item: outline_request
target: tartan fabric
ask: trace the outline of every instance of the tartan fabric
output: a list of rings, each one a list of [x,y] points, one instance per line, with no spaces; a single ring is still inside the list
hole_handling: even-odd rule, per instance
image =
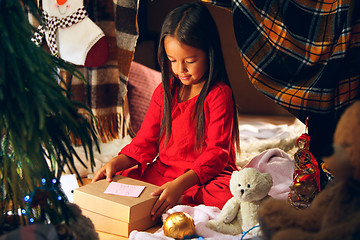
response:
[[[224,7],[231,7],[234,25],[234,30],[238,46],[243,57],[243,62],[249,77],[254,86],[298,118],[303,121],[311,114],[329,115],[336,119],[345,107],[359,97],[360,65],[360,2],[356,0],[269,0],[204,0],[209,3]]]
[[[71,86],[72,99],[86,104],[92,111],[97,121],[96,125],[98,134],[102,142],[106,142],[129,135],[130,118],[127,100],[127,86],[130,67],[133,58],[138,36],[137,22],[138,0],[85,0],[84,5],[91,20],[95,22],[103,31],[107,39],[109,50],[109,58],[106,64],[97,68],[77,67],[87,80],[87,84],[63,72],[62,75]]]
[[[47,12],[43,10],[42,14],[44,22],[44,25],[39,25],[37,30],[34,34],[34,36],[31,40],[39,47],[41,43],[45,33],[45,29],[49,29],[49,46],[50,50],[53,55],[57,55],[58,53],[56,41],[56,33],[58,28],[65,28],[69,27],[74,24],[81,22],[87,15],[86,8],[82,7],[75,12],[71,15],[64,18],[60,19],[54,16],[49,16]]]

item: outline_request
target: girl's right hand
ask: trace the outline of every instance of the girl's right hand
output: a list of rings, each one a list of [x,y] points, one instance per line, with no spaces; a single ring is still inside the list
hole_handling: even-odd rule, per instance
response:
[[[115,158],[114,158],[107,163],[101,168],[98,171],[94,176],[92,180],[92,183],[104,178],[106,178],[107,181],[110,182],[112,181],[112,176],[116,173],[115,166]]]
[[[136,165],[137,161],[131,158],[126,156],[127,155],[120,154],[112,159],[108,162],[101,168],[98,171],[94,176],[92,180],[92,183],[104,178],[109,182],[113,181],[112,180],[112,177],[117,173],[115,172],[121,171]]]

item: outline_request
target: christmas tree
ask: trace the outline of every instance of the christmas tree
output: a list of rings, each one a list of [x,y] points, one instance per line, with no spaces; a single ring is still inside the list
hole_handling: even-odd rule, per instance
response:
[[[82,145],[92,166],[94,165],[93,154],[93,145],[97,146],[96,136],[91,123],[91,112],[87,110],[90,117],[81,115],[78,110],[85,107],[67,98],[69,91],[62,86],[59,74],[59,68],[81,78],[75,67],[48,53],[40,47],[36,46],[31,40],[34,29],[28,20],[27,10],[39,20],[41,15],[34,0],[0,0],[0,127],[1,131],[0,168],[0,206],[2,213],[0,217],[0,235],[19,227],[35,223],[67,223],[72,216],[67,207],[67,199],[60,187],[59,180],[65,166],[77,174],[74,161],[79,161],[85,166],[84,162],[77,156],[72,143],[74,138]]]

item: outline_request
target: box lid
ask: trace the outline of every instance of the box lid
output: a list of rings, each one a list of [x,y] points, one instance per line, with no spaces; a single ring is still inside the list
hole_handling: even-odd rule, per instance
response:
[[[131,197],[108,194],[104,193],[110,183],[104,179],[81,187],[74,190],[74,202],[82,208],[125,222],[133,222],[150,215],[151,209],[157,198],[149,194],[159,187],[158,186],[123,176],[117,175],[113,177],[113,182],[115,182],[132,185],[145,186],[145,188],[139,197]]]

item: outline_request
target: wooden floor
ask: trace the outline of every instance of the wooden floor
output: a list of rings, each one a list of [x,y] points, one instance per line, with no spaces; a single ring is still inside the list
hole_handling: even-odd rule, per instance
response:
[[[271,116],[259,115],[239,115],[238,117],[239,121],[243,120],[254,121],[261,121],[272,124],[276,125],[285,124],[291,125],[292,124],[296,121],[296,119],[295,117],[290,115],[282,116],[275,116],[269,115]]]

